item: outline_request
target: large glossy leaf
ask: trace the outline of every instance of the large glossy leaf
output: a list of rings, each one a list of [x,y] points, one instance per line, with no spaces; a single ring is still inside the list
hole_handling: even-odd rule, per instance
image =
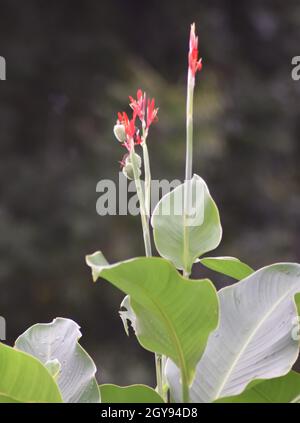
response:
[[[292,337],[297,310],[294,298],[295,294],[300,291],[300,264],[283,264],[269,266],[259,270],[242,281],[219,291],[220,307],[220,323],[218,328],[210,335],[206,349],[197,367],[196,376],[190,391],[191,400],[195,402],[211,402],[220,398],[240,394],[253,379],[269,379],[282,376],[288,372],[297,358],[299,351],[299,341]],[[174,397],[179,399],[180,383],[176,366],[169,361],[167,368],[167,373]]]
[[[161,256],[171,260],[178,269],[185,270],[190,273],[193,264],[199,256],[214,249],[219,245],[222,235],[222,231],[218,209],[210,194],[207,186],[203,179],[195,174],[192,179],[177,187],[161,199],[154,210],[151,221],[153,227],[154,239],[156,247]],[[186,216],[183,212],[184,194],[184,190],[190,190],[190,195],[189,210],[194,211],[188,213],[190,217]]]
[[[207,257],[199,259],[199,262],[208,268],[217,272],[231,277],[238,280],[241,280],[252,274],[255,271],[251,267],[237,259],[233,257]]]
[[[108,265],[102,254],[99,252],[87,257],[87,263],[92,269],[94,281],[100,276],[130,296],[130,303],[135,316],[134,324],[137,337],[142,346],[151,351],[171,357],[181,370],[182,376],[187,384],[192,382],[195,367],[204,350],[209,333],[216,327],[218,320],[218,301],[215,289],[211,282],[207,279],[191,281],[182,277],[171,263],[161,258],[137,258],[112,265]]]
[[[156,391],[148,386],[144,385],[135,385],[127,386],[123,387],[111,384],[105,384],[99,386],[101,394],[102,403],[163,403],[163,400]]]
[[[0,343],[0,402],[49,402],[51,403],[62,402],[62,398],[57,385],[47,369],[35,358],[27,354]]]
[[[237,396],[228,397],[215,401],[219,403],[296,403],[300,403],[300,374],[292,371],[286,375],[281,377],[263,381],[247,388],[243,393]]]
[[[98,386],[95,378],[96,368],[94,363],[90,357],[80,345],[77,340],[82,336],[78,326],[73,320],[62,318],[58,318],[47,324],[37,324],[31,327],[20,336],[17,340],[15,346],[19,350],[24,351],[36,357],[46,366],[56,379],[63,397],[64,402],[75,403],[100,402],[100,395]]]

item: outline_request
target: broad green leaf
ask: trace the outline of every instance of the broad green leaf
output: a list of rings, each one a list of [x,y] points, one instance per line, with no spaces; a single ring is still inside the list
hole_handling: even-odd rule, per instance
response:
[[[246,389],[243,393],[237,396],[228,397],[215,401],[219,403],[300,403],[300,374],[294,371],[290,371],[287,375],[280,377],[264,381]]]
[[[150,258],[137,258],[112,265],[108,265],[101,252],[97,252],[87,257],[87,263],[92,269],[94,280],[100,277],[105,279],[130,296],[130,304],[135,316],[134,326],[137,337],[141,345],[148,350],[168,356],[178,365],[186,382],[190,384],[193,378],[195,367],[203,352],[210,332],[217,326],[218,318],[218,301],[215,289],[211,282],[207,279],[199,280],[189,280],[182,277],[171,263],[161,258],[154,257]]]
[[[148,386],[144,385],[135,385],[127,386],[123,387],[111,384],[104,384],[99,386],[101,394],[102,403],[164,403],[163,399],[159,395],[156,391]]]
[[[292,367],[298,356],[299,350],[299,339],[294,335],[297,316],[297,310],[294,299],[295,294],[300,291],[300,264],[283,263],[273,265],[260,269],[245,279],[233,285],[219,290],[220,310],[220,323],[218,328],[210,335],[205,352],[197,366],[196,376],[190,391],[191,401],[196,402],[212,402],[220,398],[240,394],[253,379],[272,379],[286,374]],[[167,365],[167,374],[172,393],[176,400],[180,398],[180,386],[178,370],[170,360]]]
[[[51,403],[62,402],[61,394],[53,378],[45,367],[35,358],[23,352],[14,349],[4,344],[0,343],[0,402],[19,402],[26,403],[37,402],[42,403],[47,402]]]
[[[80,345],[77,340],[82,336],[78,326],[73,320],[62,318],[56,318],[51,323],[34,325],[24,332],[17,340],[15,346],[19,350],[24,351],[38,358],[48,369],[51,374],[55,377],[61,392],[64,402],[73,403],[86,403],[91,402],[96,403],[100,403],[100,395],[96,379],[95,380],[96,366],[90,357]]]
[[[197,258],[205,253],[214,249],[219,245],[222,235],[222,231],[218,209],[210,194],[207,186],[203,179],[195,174],[192,179],[177,187],[161,199],[154,210],[151,221],[153,227],[154,239],[157,250],[161,256],[168,259],[174,263],[175,267],[181,270],[186,270],[189,274],[191,269]],[[189,190],[190,194],[189,210],[188,214],[190,217],[183,213],[184,195],[184,190]]]
[[[252,274],[255,271],[251,267],[237,259],[233,257],[206,257],[199,260],[199,262],[208,268],[217,272],[231,277],[238,280],[241,280]]]

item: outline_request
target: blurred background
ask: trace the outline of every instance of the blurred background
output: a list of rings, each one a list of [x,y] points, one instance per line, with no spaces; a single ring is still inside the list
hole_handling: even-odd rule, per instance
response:
[[[279,261],[300,261],[300,83],[291,79],[291,58],[300,54],[300,1],[227,0],[151,1],[116,0],[104,1],[89,0],[74,2],[63,0],[56,2],[0,0],[0,53],[7,61],[7,80],[0,82],[0,313],[7,321],[7,340],[10,344],[28,327],[37,322],[48,322],[57,316],[73,318],[81,327],[83,334],[81,342],[97,363],[99,381],[121,384],[153,383],[153,355],[140,348],[134,336],[126,337],[117,312],[123,295],[105,282],[94,285],[84,259],[86,254],[101,248],[110,262],[144,254],[139,218],[128,216],[98,216],[96,212],[96,183],[102,179],[118,180],[119,163],[123,150],[111,134],[117,111],[127,110],[128,96],[141,87],[154,97],[159,107],[159,120],[150,134],[149,144],[153,178],[183,179],[185,154],[185,98],[189,25],[196,21],[204,67],[197,78],[195,105],[194,171],[205,179],[220,210],[224,234],[220,247],[210,255],[233,255],[255,268]],[[210,276],[218,288],[233,281],[210,273],[200,266],[194,269],[194,276]]]

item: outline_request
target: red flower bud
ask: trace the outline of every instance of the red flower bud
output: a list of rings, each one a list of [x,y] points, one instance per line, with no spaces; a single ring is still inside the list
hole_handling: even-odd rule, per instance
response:
[[[202,69],[202,58],[198,59],[198,38],[195,34],[195,26],[194,22],[191,26],[190,36],[189,45],[189,53],[188,58],[189,68],[194,78],[196,74],[196,73]]]

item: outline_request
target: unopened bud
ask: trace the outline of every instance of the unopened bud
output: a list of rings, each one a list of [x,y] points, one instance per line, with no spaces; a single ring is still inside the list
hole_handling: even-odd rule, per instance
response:
[[[135,159],[139,169],[140,167],[141,169],[142,161],[142,160],[140,156],[136,153],[134,153]],[[125,164],[126,162],[126,164],[130,164],[132,163],[131,156],[132,155],[128,155],[126,158]]]
[[[125,177],[131,180],[135,180],[134,175],[133,167],[131,163],[127,163],[123,168],[123,170],[122,171]],[[137,169],[138,174],[138,178],[141,174],[141,170],[139,169]]]
[[[136,179],[134,178],[134,174],[132,160],[132,154],[134,154],[135,162],[135,163],[137,166],[137,175],[139,178],[141,174],[141,170],[140,169],[142,164],[142,160],[141,157],[135,152],[128,155],[125,160],[125,164],[123,168],[123,173],[128,179],[132,180]]]
[[[125,128],[123,124],[116,124],[113,130],[114,134],[118,141],[122,143],[126,141],[126,135]]]

